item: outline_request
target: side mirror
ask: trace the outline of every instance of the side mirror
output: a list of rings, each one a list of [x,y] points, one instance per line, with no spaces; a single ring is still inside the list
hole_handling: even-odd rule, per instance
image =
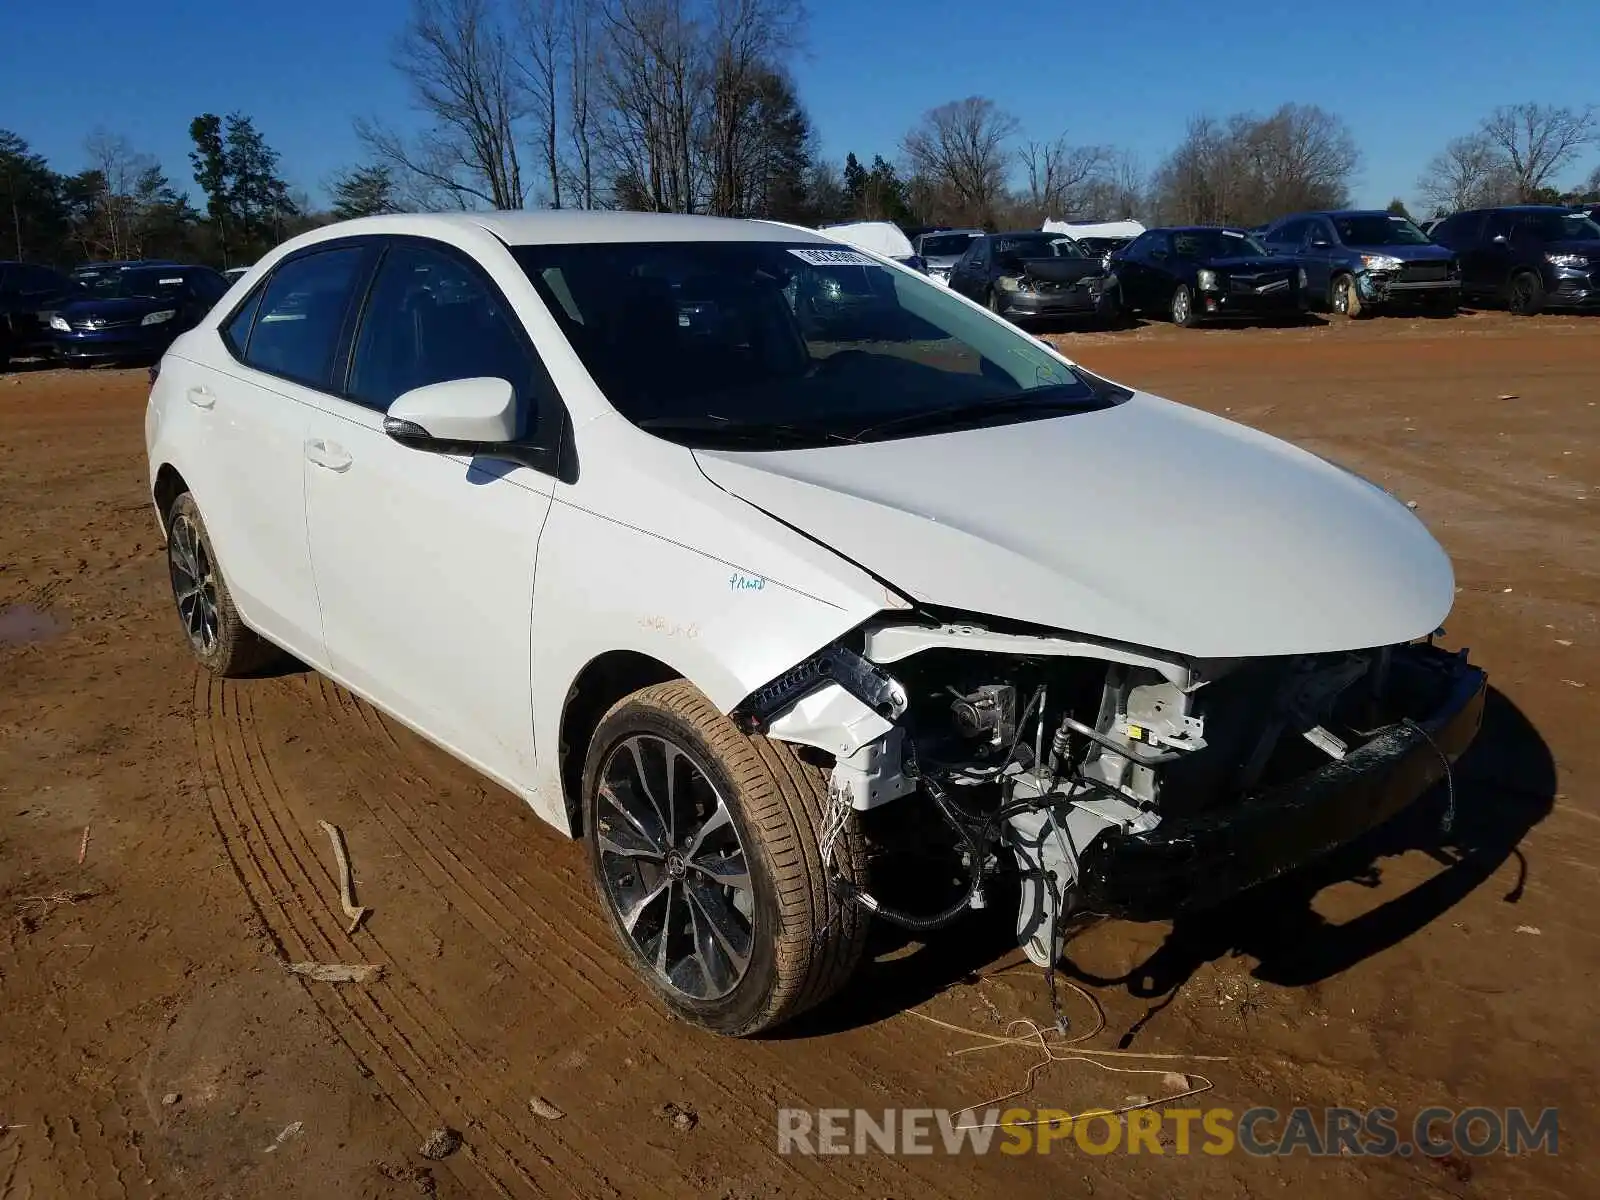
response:
[[[392,402],[383,421],[384,433],[407,448],[447,454],[474,454],[492,451],[517,437],[517,399],[513,385],[503,378],[475,377],[432,384],[407,391]]]
[[[1506,235],[1502,234],[1497,234],[1492,237],[1491,241],[1495,244],[1503,245],[1508,244],[1508,239]]]
[[[1318,249],[1328,248],[1331,244],[1328,240],[1320,239],[1314,239],[1309,243],[1311,248]]]

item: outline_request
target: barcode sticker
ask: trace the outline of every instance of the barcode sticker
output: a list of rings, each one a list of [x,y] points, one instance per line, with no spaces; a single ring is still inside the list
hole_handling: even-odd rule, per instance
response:
[[[878,265],[875,260],[856,250],[843,248],[791,248],[788,252],[811,266],[871,266]]]

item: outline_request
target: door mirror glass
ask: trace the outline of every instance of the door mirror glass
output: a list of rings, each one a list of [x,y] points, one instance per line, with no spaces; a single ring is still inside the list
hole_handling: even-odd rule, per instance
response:
[[[400,394],[389,407],[383,423],[385,433],[401,444],[416,449],[449,454],[473,454],[494,451],[517,438],[517,397],[513,385],[503,378],[473,377],[426,385]]]

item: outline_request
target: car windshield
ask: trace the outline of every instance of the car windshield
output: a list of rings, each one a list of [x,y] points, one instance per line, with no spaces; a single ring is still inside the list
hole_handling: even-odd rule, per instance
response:
[[[1065,364],[1044,346],[916,275],[881,265],[857,251],[810,242],[717,241],[665,243],[565,244],[517,247],[513,252],[598,386],[622,416],[659,436],[688,445],[781,449],[892,435],[873,428],[888,422],[899,431],[950,413],[966,426],[1024,418],[1035,403],[1040,413],[1102,408],[1127,398],[1128,393]]]
[[[920,253],[926,257],[956,257],[965,253],[975,235],[969,234],[944,234],[925,236],[920,242]]]
[[[182,290],[185,280],[183,273],[172,269],[142,268],[111,272],[84,281],[84,289],[89,296],[98,299],[137,298],[164,299],[175,296]]]
[[[1600,240],[1600,226],[1580,212],[1551,212],[1528,213],[1520,221],[1521,228],[1541,241],[1579,241]]]
[[[1332,218],[1342,243],[1352,246],[1422,245],[1429,243],[1429,239],[1408,218],[1387,214],[1366,214]]]
[[[1182,230],[1173,235],[1175,252],[1181,257],[1203,259],[1253,256],[1258,257],[1266,256],[1267,252],[1263,246],[1252,237],[1242,232],[1220,229],[1212,230]]]
[[[1020,260],[1058,257],[1069,258],[1085,258],[1090,256],[1074,239],[1058,234],[1038,233],[1036,234],[1003,235],[993,238],[993,253],[1001,260],[1015,259]]]

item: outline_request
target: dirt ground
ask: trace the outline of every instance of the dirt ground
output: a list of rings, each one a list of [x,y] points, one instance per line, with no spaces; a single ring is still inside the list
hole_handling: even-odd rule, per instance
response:
[[[161,548],[145,495],[142,371],[0,374],[0,1197],[761,1196],[1259,1197],[1600,1196],[1597,978],[1600,972],[1600,617],[1600,320],[1478,315],[1277,330],[1181,331],[1164,326],[1057,338],[1096,371],[1300,441],[1410,500],[1453,556],[1460,588],[1444,641],[1469,647],[1495,685],[1482,738],[1456,772],[1452,831],[1441,831],[1445,795],[1318,871],[1188,927],[1103,924],[1077,938],[1071,973],[1106,1013],[1094,1046],[1222,1060],[1099,1058],[1145,1076],[1056,1062],[1017,1103],[1076,1111],[1166,1093],[1171,1069],[1214,1085],[1189,1107],[1559,1107],[1560,1154],[1434,1160],[1083,1153],[810,1157],[775,1153],[778,1107],[958,1108],[1023,1088],[1038,1054],[1020,1046],[954,1055],[981,1040],[922,1018],[996,1035],[1015,1016],[1049,1019],[1042,979],[1005,940],[1011,913],[971,920],[924,946],[886,943],[845,998],[772,1041],[719,1041],[672,1022],[640,997],[591,898],[581,854],[508,795],[314,674],[216,684],[190,664],[170,609]],[[370,919],[347,937],[322,819],[344,828]],[[309,960],[382,964],[378,982],[340,985],[302,980],[284,964]],[[418,1149],[438,1126],[460,1132],[460,1149],[435,1162]],[[1087,1002],[1063,991],[1075,1032],[1096,1027]],[[535,1096],[566,1114],[534,1113]]]

